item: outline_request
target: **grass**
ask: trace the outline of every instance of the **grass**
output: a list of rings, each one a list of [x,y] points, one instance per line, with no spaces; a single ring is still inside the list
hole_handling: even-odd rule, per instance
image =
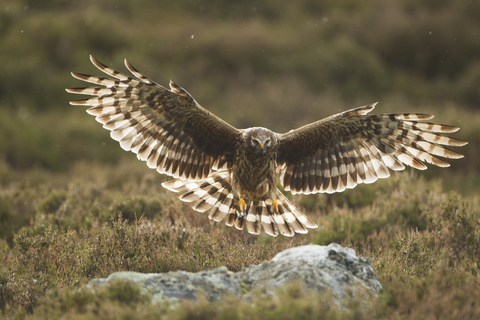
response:
[[[114,166],[88,165],[89,178],[85,176],[85,166],[81,165],[68,174],[45,172],[23,172],[23,183],[14,182],[14,170],[7,174],[10,183],[2,185],[2,217],[4,240],[0,241],[0,307],[5,318],[21,318],[82,319],[102,315],[107,318],[124,317],[143,320],[157,313],[168,319],[215,318],[316,318],[321,316],[336,319],[432,319],[440,315],[445,319],[474,318],[480,316],[479,278],[480,222],[478,215],[478,198],[472,194],[464,197],[452,191],[443,191],[441,180],[427,180],[407,171],[368,186],[362,185],[345,194],[293,197],[294,201],[320,226],[305,236],[271,238],[264,235],[255,237],[217,223],[211,223],[205,215],[197,213],[160,187],[162,177],[154,174],[133,159]],[[118,283],[95,293],[83,288],[91,278],[104,277],[115,271],[160,272],[183,270],[194,272],[224,266],[233,271],[270,259],[277,253],[287,248],[308,243],[327,244],[333,241],[354,248],[358,254],[370,258],[384,288],[376,298],[365,296],[346,298],[342,308],[333,307],[330,293],[311,294],[295,284],[280,291],[276,300],[255,292],[255,305],[238,297],[230,297],[224,302],[208,302],[203,298],[196,302],[183,302],[180,307],[172,308],[164,304],[147,305],[142,292],[127,283]],[[124,175],[129,167],[136,176]]]

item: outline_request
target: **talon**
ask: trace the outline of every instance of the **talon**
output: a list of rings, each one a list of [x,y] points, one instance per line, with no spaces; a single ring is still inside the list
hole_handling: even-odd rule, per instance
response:
[[[272,199],[272,203],[273,211],[276,215],[277,214],[279,213],[278,207],[278,203],[277,201]]]
[[[246,204],[244,199],[242,198],[241,197],[239,201],[241,210],[243,213]]]
[[[239,201],[241,213],[239,217],[238,218],[239,220],[243,219],[246,215],[244,213],[245,208],[246,204],[244,199],[241,196]]]

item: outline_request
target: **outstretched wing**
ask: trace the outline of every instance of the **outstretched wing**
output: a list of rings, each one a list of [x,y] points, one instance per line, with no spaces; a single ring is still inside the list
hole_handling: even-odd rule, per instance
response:
[[[73,105],[84,105],[93,106],[86,112],[95,116],[97,121],[103,124],[103,127],[111,131],[111,137],[119,142],[123,149],[136,153],[138,158],[147,162],[148,166],[173,177],[191,180],[199,180],[208,176],[212,169],[226,169],[232,166],[235,144],[240,131],[203,108],[182,88],[171,81],[169,90],[157,84],[140,73],[125,60],[126,67],[137,78],[132,78],[108,67],[90,56],[92,63],[99,69],[115,79],[104,78],[76,73],[72,73],[73,77],[83,81],[104,86],[100,88],[80,88],[66,89],[69,93],[91,95],[96,97],[69,102]]]
[[[434,156],[456,159],[464,156],[440,146],[464,146],[467,142],[437,134],[457,132],[458,127],[428,123],[417,121],[431,119],[434,115],[418,114],[391,114],[367,115],[377,104],[372,104],[335,115],[280,135],[277,162],[281,169],[281,182],[284,188],[294,193],[340,192],[348,188],[353,188],[359,183],[370,183],[389,176],[389,168],[396,170],[403,170],[405,164],[420,170],[426,169],[425,162],[445,168],[450,165]]]

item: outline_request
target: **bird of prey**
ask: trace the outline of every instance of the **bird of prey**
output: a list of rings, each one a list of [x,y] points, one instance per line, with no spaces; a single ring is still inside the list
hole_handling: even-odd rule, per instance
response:
[[[360,183],[370,183],[389,176],[389,170],[403,170],[406,165],[422,170],[427,169],[425,162],[441,167],[448,167],[448,163],[436,157],[457,159],[463,156],[442,146],[463,146],[468,142],[438,134],[457,132],[458,127],[423,122],[434,115],[408,113],[398,114],[369,114],[375,103],[340,113],[282,134],[260,127],[237,129],[200,106],[186,90],[170,80],[170,90],[147,78],[125,60],[125,65],[134,77],[128,76],[109,67],[90,56],[93,65],[112,78],[72,73],[75,78],[102,87],[88,87],[65,89],[71,93],[94,96],[69,103],[73,105],[92,106],[86,111],[111,132],[111,137],[119,142],[123,149],[133,152],[151,168],[177,179],[162,184],[169,190],[182,193],[180,199],[189,202],[194,201],[193,209],[200,212],[210,210],[208,217],[216,222],[226,218],[226,224],[241,230],[246,226],[248,233],[259,234],[262,226],[266,234],[292,236],[296,233],[305,233],[318,226],[295,207],[277,188],[277,175],[284,189],[295,194],[328,193],[341,192]]]

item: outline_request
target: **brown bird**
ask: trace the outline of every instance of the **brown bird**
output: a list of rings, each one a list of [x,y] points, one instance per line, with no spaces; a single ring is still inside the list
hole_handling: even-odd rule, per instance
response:
[[[144,76],[125,60],[126,67],[136,78],[131,77],[110,68],[90,56],[93,65],[115,79],[72,73],[73,77],[83,81],[103,86],[98,88],[91,87],[66,89],[70,93],[90,95],[95,97],[69,102],[73,105],[92,106],[86,111],[111,132],[111,137],[119,142],[122,148],[133,152],[150,167],[178,179],[163,183],[164,188],[181,193],[180,199],[189,202],[195,201],[193,208],[201,213],[210,210],[208,218],[218,222],[226,218],[226,224],[241,230],[246,226],[249,233],[259,234],[262,226],[267,234],[292,236],[296,233],[305,233],[318,226],[295,207],[276,187],[277,173],[284,189],[296,193],[341,192],[360,183],[370,183],[389,176],[389,170],[404,170],[404,164],[422,170],[427,168],[424,162],[445,168],[450,165],[435,156],[456,159],[464,156],[441,146],[464,146],[467,142],[437,134],[455,132],[460,128],[418,121],[431,119],[434,115],[420,114],[391,114],[369,115],[375,104],[368,105],[340,113],[282,134],[260,127],[237,129],[200,106],[187,91],[171,81],[169,90]]]

